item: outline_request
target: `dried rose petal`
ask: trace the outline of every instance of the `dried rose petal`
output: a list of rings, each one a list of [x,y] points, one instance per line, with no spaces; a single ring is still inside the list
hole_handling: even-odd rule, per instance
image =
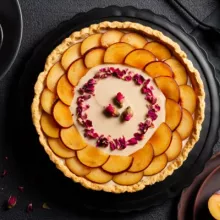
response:
[[[120,115],[118,111],[117,110],[113,105],[109,104],[106,108],[105,106],[105,113],[110,116],[117,117]]]
[[[122,119],[125,121],[129,121],[133,116],[133,112],[130,106],[126,108],[122,115]]]
[[[92,121],[91,120],[87,120],[84,122],[84,126],[87,128],[94,126],[92,125]]]
[[[108,71],[112,72],[113,74],[115,72],[115,68],[114,67],[110,67],[109,69],[108,67]]]
[[[98,138],[99,135],[93,130],[95,129],[85,129],[84,132],[84,136],[88,138],[94,139]]]
[[[104,79],[110,76],[108,73],[104,73],[106,74],[103,74],[99,77],[102,79]]]
[[[87,104],[87,105],[82,106],[82,110],[85,111],[88,109],[89,109],[90,105]]]
[[[139,131],[143,132],[141,133],[146,133],[148,129],[151,125],[151,122],[148,120],[147,120],[143,123],[144,122],[139,123]]]
[[[145,98],[147,101],[154,105],[157,101],[157,98],[152,95],[147,95]]]
[[[42,208],[45,209],[50,209],[50,208],[47,203],[43,203]]]
[[[105,72],[106,71],[106,67],[105,69],[104,67],[99,70],[101,72]]]
[[[149,128],[152,124],[153,123],[149,120],[146,120],[145,123]]]
[[[96,79],[104,79],[110,76],[112,76],[113,70],[111,72],[110,68],[102,68],[98,71],[101,71],[97,73],[94,77]]]
[[[90,80],[86,83],[89,85],[93,85],[96,84],[96,80],[92,78],[93,79],[88,79]]]
[[[152,91],[149,87],[145,86],[143,87],[142,88],[142,92],[148,96],[153,96],[153,92]]]
[[[139,141],[143,139],[144,135],[139,133],[135,133],[134,135],[135,139]]]
[[[109,140],[105,137],[103,136],[105,135],[101,135],[98,139],[96,143],[97,146],[100,147],[107,147],[109,143]]]
[[[113,72],[111,71],[109,67],[105,68],[101,68],[100,71],[101,76],[104,72],[104,74],[112,75]]]
[[[118,140],[119,139],[114,139],[114,141],[116,148],[118,148],[120,144]]]
[[[123,137],[118,139],[119,145],[119,149],[121,150],[126,148],[127,144],[124,136]]]
[[[154,107],[154,109],[157,111],[155,112],[160,111],[160,107],[157,103]]]
[[[29,203],[27,207],[27,212],[29,213],[33,211],[33,204],[31,203]]]
[[[16,205],[17,201],[17,198],[14,196],[10,196],[7,203],[8,203],[8,206],[6,206],[10,209],[12,208]]]
[[[121,74],[125,75],[127,73],[128,69],[119,70],[123,73]]]
[[[81,94],[84,94],[84,92],[83,88],[81,88],[77,91]]]
[[[133,78],[133,79],[137,85],[142,85],[145,80],[143,76],[138,74],[135,74]]]
[[[144,84],[146,86],[150,83],[150,79],[147,79]]]
[[[77,103],[76,101],[77,105],[77,106],[82,107],[82,106],[84,102],[84,101],[81,97],[83,96],[81,96],[77,98]]]
[[[124,71],[123,69],[122,71],[118,68],[115,69],[114,67],[114,70],[113,75],[117,77],[118,78],[122,79],[122,78],[126,73],[125,69]]]
[[[87,113],[83,114],[80,116],[82,120],[86,120],[87,118],[87,114],[85,114]]]
[[[22,186],[18,186],[18,190],[21,192],[24,192],[24,187]]]
[[[152,121],[156,120],[158,116],[157,115],[154,109],[150,109],[147,114],[148,119],[149,118],[151,118]]]
[[[112,141],[109,142],[110,150],[114,151],[113,150],[117,149],[117,148],[116,144]]]
[[[82,114],[82,110],[83,111],[81,106],[78,106],[76,109],[76,115],[79,116]]]
[[[5,177],[8,173],[6,169],[4,169],[1,175],[1,177]]]
[[[84,101],[84,100],[83,96],[79,96],[77,99],[77,105],[81,105]]]
[[[96,73],[94,77],[95,79],[99,79],[101,75],[101,73],[99,72],[97,73]],[[104,68],[100,69],[100,71],[103,71],[101,70]]]
[[[83,96],[83,98],[85,101],[90,99],[92,96],[89,94],[87,94]]]
[[[120,92],[118,92],[115,98],[115,102],[121,107],[122,107],[125,99],[124,95]]]
[[[133,145],[137,144],[137,142],[136,138],[132,138],[128,140],[128,145]]]
[[[134,72],[132,71],[128,71],[128,69],[125,70],[129,76],[133,77],[134,76]]]
[[[132,76],[128,75],[130,76],[125,76],[124,80],[125,78],[125,81],[131,81],[132,80]]]
[[[86,93],[93,94],[95,90],[95,86],[94,85],[96,84],[96,80],[94,79],[89,79],[87,83],[84,84],[82,88],[79,89],[79,92],[82,94]]]
[[[147,94],[147,93],[149,89],[150,88],[142,87],[141,91],[143,94]]]
[[[92,94],[94,93],[94,89],[95,89],[94,85],[88,85],[84,88],[84,92]]]

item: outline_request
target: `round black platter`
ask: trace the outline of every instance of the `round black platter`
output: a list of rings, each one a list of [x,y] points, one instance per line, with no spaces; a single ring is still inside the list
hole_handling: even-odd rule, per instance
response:
[[[2,46],[1,43],[1,36],[0,39],[0,64],[1,62],[0,69],[0,79],[2,79],[6,74],[14,62],[19,50],[21,42],[23,29],[23,24],[22,15],[20,7],[18,0],[1,0],[0,7],[0,23],[2,27],[3,33],[4,38],[3,36]]]
[[[183,188],[190,184],[195,176],[203,169],[205,163],[211,155],[212,148],[216,141],[219,122],[219,102],[218,91],[214,74],[214,69],[208,61],[205,52],[197,45],[196,41],[189,36],[180,28],[163,17],[157,15],[147,10],[141,10],[131,7],[120,8],[115,6],[102,9],[95,9],[86,13],[79,14],[70,20],[62,23],[53,31],[46,36],[36,48],[32,56],[28,62],[24,73],[20,81],[17,100],[18,102],[17,124],[19,128],[18,137],[15,141],[20,141],[19,146],[23,147],[14,151],[19,159],[19,165],[23,164],[22,173],[26,172],[27,180],[30,172],[40,176],[43,180],[39,181],[39,177],[36,186],[37,193],[42,193],[47,196],[51,203],[70,208],[85,206],[89,208],[107,211],[116,211],[125,212],[144,209],[161,203],[170,198],[177,196]],[[30,108],[34,93],[33,88],[39,74],[43,69],[46,58],[53,49],[57,45],[72,32],[79,30],[91,24],[98,23],[105,20],[112,21],[130,21],[140,23],[161,31],[178,43],[188,56],[200,73],[205,86],[206,96],[206,100],[205,121],[204,121],[200,139],[181,168],[175,171],[173,175],[167,178],[162,182],[147,187],[143,190],[135,193],[114,194],[89,190],[86,189],[66,178],[52,165],[39,143],[37,134],[32,124]]]

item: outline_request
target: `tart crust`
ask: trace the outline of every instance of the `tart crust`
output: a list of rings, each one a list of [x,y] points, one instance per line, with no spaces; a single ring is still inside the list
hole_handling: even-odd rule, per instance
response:
[[[32,119],[38,133],[40,142],[46,152],[49,156],[50,160],[54,162],[57,168],[63,172],[65,176],[70,178],[76,182],[81,183],[84,187],[95,190],[102,190],[108,192],[118,193],[129,192],[135,192],[143,189],[147,185],[151,185],[157,182],[162,181],[180,167],[187,158],[189,153],[199,139],[202,123],[204,119],[205,101],[205,95],[203,83],[200,77],[198,70],[194,68],[192,62],[188,59],[186,54],[181,49],[179,45],[166,36],[161,32],[142,25],[138,23],[113,21],[115,22],[104,21],[98,24],[94,24],[79,31],[73,33],[51,52],[46,61],[44,71],[40,73],[34,88],[35,94],[31,108],[32,114]],[[91,34],[100,33],[109,29],[116,29],[136,31],[155,39],[160,42],[161,42],[167,46],[183,64],[187,70],[189,76],[194,89],[197,94],[197,107],[194,116],[194,127],[191,135],[185,144],[179,156],[168,164],[166,168],[158,174],[144,178],[136,184],[128,186],[124,186],[116,184],[99,184],[91,182],[83,177],[79,177],[72,173],[65,165],[62,159],[55,155],[50,148],[47,142],[47,139],[41,128],[40,119],[43,111],[40,105],[40,97],[45,85],[45,80],[50,69],[54,64],[60,60],[62,55],[69,47],[78,42],[83,40]]]

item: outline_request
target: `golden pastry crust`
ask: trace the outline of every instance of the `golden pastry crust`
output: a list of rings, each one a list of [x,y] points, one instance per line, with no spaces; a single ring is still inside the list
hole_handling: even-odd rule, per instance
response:
[[[187,55],[181,50],[180,46],[169,38],[165,36],[161,32],[142,25],[137,23],[127,22],[110,22],[106,21],[101,23],[92,25],[79,31],[73,33],[58,46],[56,47],[48,57],[46,61],[45,67],[43,72],[41,72],[35,85],[35,94],[32,105],[32,116],[33,122],[39,135],[39,140],[51,160],[55,163],[57,168],[63,172],[65,176],[70,178],[77,182],[81,183],[84,187],[96,190],[103,190],[107,192],[119,193],[128,192],[135,192],[142,189],[147,185],[151,185],[157,182],[162,181],[180,167],[187,158],[189,153],[199,138],[202,123],[204,119],[205,101],[205,95],[203,83],[198,72],[194,67],[191,61],[187,59]],[[136,31],[162,42],[173,52],[184,65],[187,70],[194,89],[196,92],[198,98],[196,111],[194,117],[195,124],[191,135],[187,141],[180,154],[175,160],[171,161],[163,171],[155,175],[142,178],[142,180],[135,184],[130,186],[124,186],[116,184],[99,184],[91,182],[83,177],[79,177],[72,173],[64,164],[63,160],[54,154],[48,145],[46,137],[42,131],[40,123],[40,119],[43,111],[40,104],[40,97],[45,85],[45,79],[51,67],[60,60],[62,55],[69,47],[78,42],[83,40],[88,36],[95,33],[102,33],[103,31],[109,29],[116,29]]]

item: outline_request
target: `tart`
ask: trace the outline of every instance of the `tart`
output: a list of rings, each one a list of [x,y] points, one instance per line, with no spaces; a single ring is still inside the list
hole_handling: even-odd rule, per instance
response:
[[[135,192],[165,179],[181,166],[198,140],[204,117],[205,95],[203,84],[199,73],[177,43],[173,41],[162,33],[137,23],[127,22],[110,22],[106,21],[89,27],[73,33],[51,52],[46,61],[44,71],[40,73],[35,86],[35,94],[32,105],[32,118],[38,134],[40,142],[50,159],[66,176],[90,189],[116,193]]]

